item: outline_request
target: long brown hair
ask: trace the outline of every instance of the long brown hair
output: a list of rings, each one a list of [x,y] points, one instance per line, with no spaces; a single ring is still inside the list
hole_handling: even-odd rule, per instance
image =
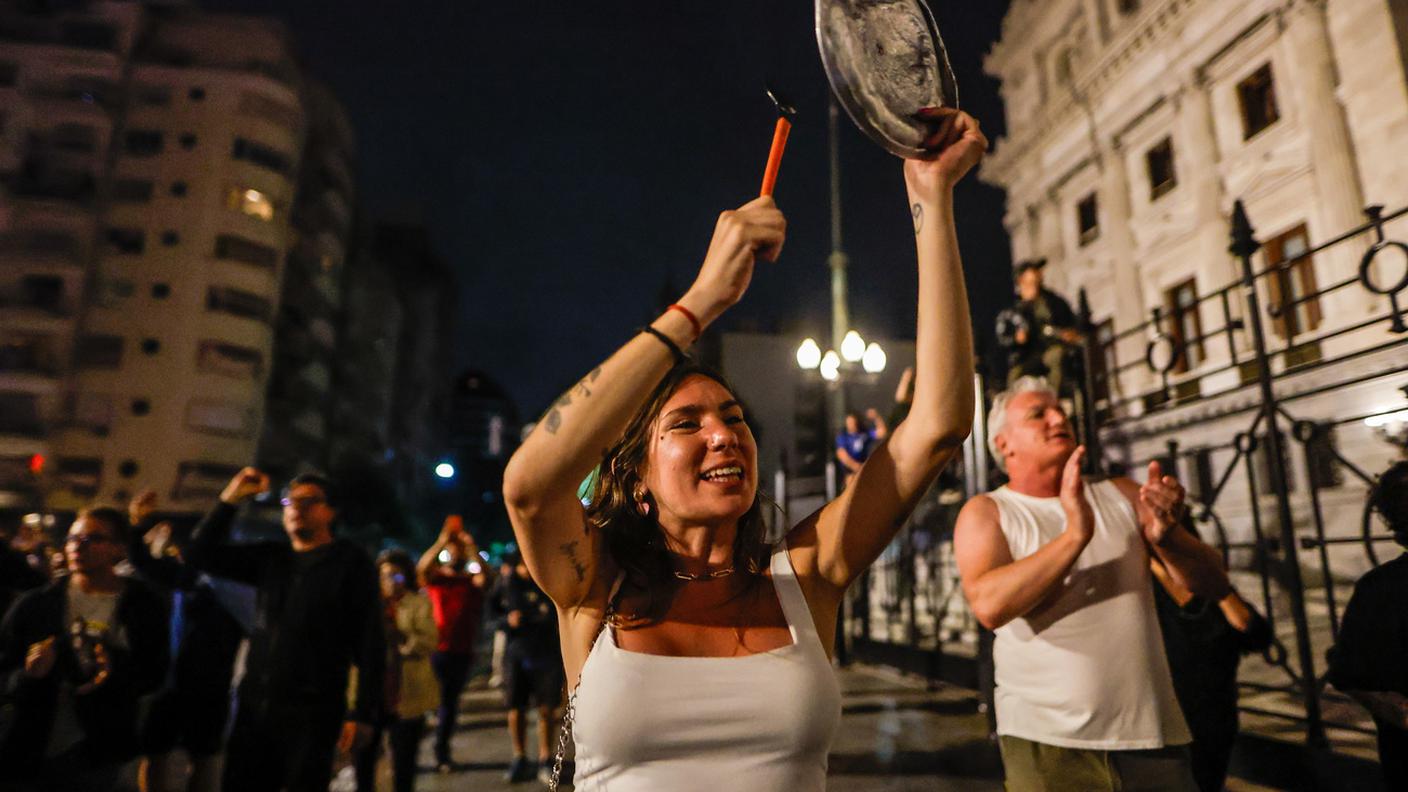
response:
[[[656,517],[659,508],[652,508],[650,515],[642,515],[633,496],[643,482],[641,473],[647,459],[651,430],[665,404],[687,378],[698,375],[712,379],[731,393],[735,393],[721,374],[700,364],[691,362],[672,367],[633,417],[619,440],[605,454],[586,514],[589,529],[603,531],[607,552],[626,576],[627,583],[647,594],[647,606],[634,617],[647,624],[659,621],[667,611],[680,582],[673,575],[674,568]],[[761,578],[770,554],[762,510],[764,497],[759,490],[747,511],[739,518],[734,543],[734,574],[748,578],[739,593],[749,591]]]

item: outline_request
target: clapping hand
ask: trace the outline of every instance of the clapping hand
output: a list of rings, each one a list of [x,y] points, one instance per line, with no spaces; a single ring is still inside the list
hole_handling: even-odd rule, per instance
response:
[[[1063,470],[1059,497],[1067,522],[1066,531],[1071,533],[1083,546],[1089,543],[1094,533],[1094,512],[1084,493],[1084,483],[1081,473],[1081,465],[1086,453],[1085,445],[1077,447],[1068,459]]]
[[[1152,545],[1161,545],[1167,538],[1170,532],[1180,525],[1187,513],[1186,490],[1173,476],[1164,475],[1159,461],[1149,463],[1147,480],[1140,490],[1140,502],[1146,509],[1141,521],[1145,537]]]
[[[52,636],[43,640],[30,645],[26,653],[24,669],[24,675],[32,679],[42,679],[47,677],[52,671],[56,661],[55,638]]]

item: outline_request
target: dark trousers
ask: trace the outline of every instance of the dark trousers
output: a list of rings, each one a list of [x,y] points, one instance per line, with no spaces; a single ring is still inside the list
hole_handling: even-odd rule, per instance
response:
[[[0,767],[0,792],[88,792],[92,790],[116,788],[121,766],[120,762],[113,761],[105,762],[91,760],[79,747],[44,761],[37,774],[22,781],[18,779],[6,779],[7,772]]]
[[[413,792],[418,748],[425,729],[425,717],[407,719],[390,719],[377,724],[374,728],[370,744],[356,756],[355,769],[358,792],[375,792],[376,766],[382,751],[382,736],[386,735],[391,754],[395,792]]]
[[[342,709],[308,703],[290,703],[261,711],[255,702],[241,701],[226,751],[222,789],[244,792],[327,792],[344,713]]]
[[[434,748],[437,763],[450,763],[450,741],[456,726],[460,695],[466,683],[472,660],[472,655],[446,652],[436,652],[431,655],[432,668],[440,684],[440,703],[437,711],[438,721],[436,728]]]

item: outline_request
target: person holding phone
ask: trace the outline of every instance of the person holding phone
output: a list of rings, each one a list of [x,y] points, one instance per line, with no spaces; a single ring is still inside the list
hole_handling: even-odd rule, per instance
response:
[[[439,701],[435,731],[434,752],[437,769],[444,774],[454,769],[450,743],[458,716],[459,699],[472,669],[481,625],[488,574],[486,562],[459,515],[448,515],[437,539],[418,560],[416,571],[432,606],[439,637],[430,662],[439,682]]]

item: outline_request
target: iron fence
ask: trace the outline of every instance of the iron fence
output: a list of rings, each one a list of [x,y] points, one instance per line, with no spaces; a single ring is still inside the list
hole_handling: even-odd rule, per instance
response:
[[[1301,723],[1310,746],[1324,746],[1327,727],[1364,731],[1364,722],[1349,706],[1336,706],[1334,718],[1325,716],[1324,654],[1336,637],[1346,594],[1358,573],[1384,559],[1389,535],[1364,504],[1363,491],[1374,483],[1374,468],[1337,446],[1337,430],[1385,421],[1408,409],[1408,384],[1401,403],[1346,415],[1324,409],[1325,397],[1383,385],[1408,369],[1408,245],[1389,236],[1394,222],[1408,215],[1408,207],[1392,212],[1369,206],[1365,223],[1321,244],[1258,265],[1259,242],[1240,201],[1233,208],[1230,251],[1239,271],[1231,282],[1196,299],[1154,308],[1143,323],[1098,334],[1082,292],[1084,376],[1073,399],[1093,474],[1104,474],[1159,458],[1190,485],[1199,532],[1217,548],[1279,636],[1262,658],[1272,674],[1243,675],[1243,710]],[[962,600],[951,552],[951,525],[961,502],[931,492],[932,510],[916,515],[852,592],[842,632],[856,655],[972,684],[972,670],[954,675],[955,665],[974,662],[980,632]],[[966,446],[963,466],[968,496],[985,489],[990,464],[980,432]],[[1354,264],[1352,274],[1341,270],[1323,287],[1308,288],[1303,269],[1321,257]],[[1340,294],[1363,308],[1350,317],[1324,315],[1323,305]],[[1389,434],[1380,428],[1386,458],[1404,439]]]

